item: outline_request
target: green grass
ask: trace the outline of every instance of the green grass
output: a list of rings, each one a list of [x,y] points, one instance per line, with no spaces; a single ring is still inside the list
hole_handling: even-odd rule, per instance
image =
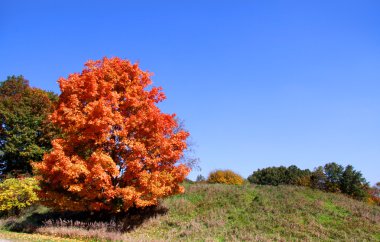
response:
[[[168,214],[157,219],[158,223],[152,221],[131,233],[140,234],[145,233],[164,240],[172,240],[183,239],[191,241],[196,240],[271,240],[283,239],[288,240],[343,240],[347,241],[360,240],[378,240],[378,231],[380,231],[380,208],[369,205],[346,197],[340,194],[331,194],[303,187],[283,186],[234,186],[214,184],[193,184],[188,186],[185,194],[172,197],[164,200],[164,205],[170,209]]]
[[[215,184],[186,184],[186,193],[164,199],[161,204],[169,209],[167,214],[151,218],[133,231],[122,236],[123,240],[154,241],[259,241],[278,240],[293,241],[300,240],[325,241],[380,241],[380,207],[371,206],[363,202],[357,201],[340,194],[327,193],[303,187],[287,186],[257,186],[249,185],[239,186]]]

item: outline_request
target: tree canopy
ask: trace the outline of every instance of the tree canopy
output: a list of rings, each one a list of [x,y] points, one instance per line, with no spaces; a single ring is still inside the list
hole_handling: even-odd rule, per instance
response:
[[[54,139],[53,144],[53,150],[44,156],[43,162],[34,164],[42,190],[40,194],[43,203],[56,209],[78,211],[89,210],[93,211],[104,210],[116,212],[125,211],[132,207],[143,207],[157,204],[159,198],[183,192],[184,188],[180,184],[185,178],[191,169],[184,164],[177,164],[187,146],[185,141],[190,134],[179,127],[174,114],[163,114],[156,104],[164,100],[165,96],[160,87],[151,87],[150,73],[141,70],[137,64],[132,64],[128,61],[117,58],[105,58],[101,60],[87,62],[82,72],[69,75],[68,79],[60,78],[59,82],[61,93],[57,107],[51,117],[52,121],[63,130],[64,139]]]
[[[10,76],[6,81],[0,82],[0,167],[1,175],[18,175],[32,172],[30,161],[41,161],[43,154],[51,149],[51,140],[58,134],[58,130],[48,121],[48,115],[52,112],[54,103],[59,98],[56,94],[39,89],[30,87],[28,81],[22,76]]]

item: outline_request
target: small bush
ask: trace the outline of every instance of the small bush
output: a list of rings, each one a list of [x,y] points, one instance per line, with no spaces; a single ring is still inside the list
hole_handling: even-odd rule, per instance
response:
[[[241,185],[244,183],[244,179],[238,174],[230,170],[217,170],[215,171],[210,173],[208,178],[207,181],[209,183],[219,183],[224,184]]]
[[[4,181],[0,183],[0,213],[3,215],[18,215],[22,209],[29,207],[38,201],[38,197],[35,191],[39,189],[37,181],[33,178],[25,178],[21,179],[13,178],[9,178],[4,180]]]

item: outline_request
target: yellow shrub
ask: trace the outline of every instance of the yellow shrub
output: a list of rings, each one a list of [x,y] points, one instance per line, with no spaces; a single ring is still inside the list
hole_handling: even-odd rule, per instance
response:
[[[220,183],[224,184],[241,185],[244,183],[244,179],[241,176],[234,172],[230,170],[217,170],[215,171],[210,173],[208,178],[207,181],[209,183]]]
[[[30,206],[38,201],[38,197],[35,191],[39,189],[38,182],[33,178],[24,178],[22,179],[10,178],[6,179],[0,183],[0,212],[10,214],[18,214],[22,209]]]

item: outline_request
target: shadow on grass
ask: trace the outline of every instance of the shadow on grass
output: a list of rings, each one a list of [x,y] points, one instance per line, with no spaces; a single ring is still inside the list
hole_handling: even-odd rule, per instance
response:
[[[152,207],[140,208],[130,208],[127,212],[112,214],[105,212],[62,212],[30,213],[19,218],[11,218],[7,219],[3,227],[11,231],[18,232],[33,233],[39,228],[47,226],[52,227],[72,227],[90,230],[93,229],[104,229],[108,231],[128,232],[142,225],[148,219],[163,215],[167,213],[168,209],[162,206],[150,206]]]

